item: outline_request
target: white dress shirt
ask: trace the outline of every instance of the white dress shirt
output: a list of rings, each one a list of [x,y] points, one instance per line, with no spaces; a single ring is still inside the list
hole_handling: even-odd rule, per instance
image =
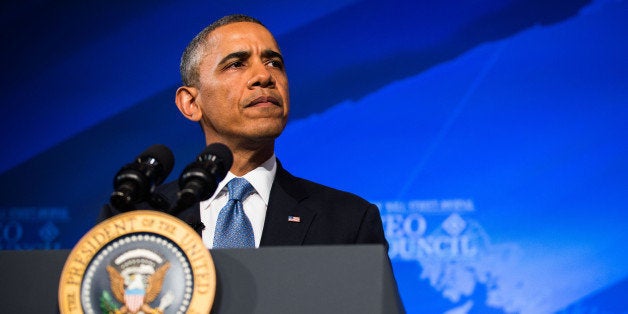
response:
[[[274,153],[272,157],[255,169],[242,176],[254,187],[255,191],[243,201],[243,207],[244,211],[251,223],[253,229],[255,242],[255,248],[259,247],[272,185],[276,172],[277,161]],[[206,247],[210,249],[213,247],[213,242],[217,219],[220,211],[224,207],[228,201],[228,191],[226,186],[229,181],[236,177],[233,173],[229,172],[219,184],[213,196],[207,200],[200,202],[200,212],[201,220],[205,227],[202,233],[202,238]]]

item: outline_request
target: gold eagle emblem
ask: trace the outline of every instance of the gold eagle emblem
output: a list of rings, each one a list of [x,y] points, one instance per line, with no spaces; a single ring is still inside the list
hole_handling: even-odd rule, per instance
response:
[[[160,305],[156,308],[151,308],[149,304],[153,302],[161,292],[164,278],[166,273],[170,267],[170,263],[166,262],[151,275],[145,277],[145,281],[140,278],[135,280],[131,283],[126,283],[123,275],[110,265],[106,267],[111,284],[111,290],[115,299],[124,305],[120,308],[110,312],[116,314],[137,313],[140,311],[147,314],[161,314],[165,308],[171,304],[174,297],[171,293],[167,293],[161,300]],[[144,294],[140,294],[139,304],[136,305],[130,304],[130,299],[127,290],[128,286],[138,282],[142,283],[139,289]]]

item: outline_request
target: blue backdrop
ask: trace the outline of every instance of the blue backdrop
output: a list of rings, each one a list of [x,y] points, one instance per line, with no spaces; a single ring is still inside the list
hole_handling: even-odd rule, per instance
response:
[[[204,141],[198,126],[181,117],[172,100],[179,84],[178,61],[187,42],[208,23],[224,14],[243,13],[259,17],[277,37],[286,59],[291,88],[291,122],[278,141],[277,154],[286,168],[297,175],[360,195],[379,205],[400,290],[408,313],[628,313],[628,255],[626,251],[628,208],[628,2],[619,0],[567,1],[516,0],[426,1],[324,0],[296,5],[293,1],[186,2],[164,1],[40,1],[2,3],[2,83],[0,178],[0,249],[69,249],[94,223],[100,206],[107,201],[115,171],[153,143],[162,143],[173,149],[177,160],[170,181],[203,149]]]

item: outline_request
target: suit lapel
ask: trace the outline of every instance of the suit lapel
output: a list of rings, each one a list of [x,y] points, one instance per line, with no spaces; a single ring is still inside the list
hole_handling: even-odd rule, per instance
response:
[[[304,188],[300,185],[297,179],[283,169],[278,161],[278,169],[271,190],[260,246],[287,245],[302,245],[310,225],[315,217],[316,213],[300,205],[302,201],[306,199],[308,195]]]

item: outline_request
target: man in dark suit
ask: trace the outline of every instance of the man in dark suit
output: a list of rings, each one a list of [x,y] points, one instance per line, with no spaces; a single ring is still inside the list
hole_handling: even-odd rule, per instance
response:
[[[234,157],[230,171],[211,198],[181,212],[178,216],[197,228],[208,248],[217,247],[253,246],[327,244],[377,243],[387,245],[378,208],[358,196],[295,177],[288,173],[277,160],[274,154],[275,139],[281,134],[287,122],[290,104],[287,77],[281,52],[272,34],[258,20],[242,15],[231,15],[218,20],[203,30],[190,42],[181,59],[181,71],[183,86],[177,90],[175,101],[181,113],[187,118],[200,123],[207,144],[220,142],[228,146]],[[237,219],[230,216],[226,218],[226,208],[237,208],[245,214],[238,214],[240,232],[235,235],[224,224]],[[159,192],[172,202],[176,199],[177,187],[174,182],[160,187]],[[102,219],[119,212],[107,205],[100,214]],[[245,240],[222,242],[221,237],[239,237],[241,233],[247,233]],[[235,188],[229,183],[243,177],[246,187]],[[236,200],[231,196],[237,189],[251,191]]]

